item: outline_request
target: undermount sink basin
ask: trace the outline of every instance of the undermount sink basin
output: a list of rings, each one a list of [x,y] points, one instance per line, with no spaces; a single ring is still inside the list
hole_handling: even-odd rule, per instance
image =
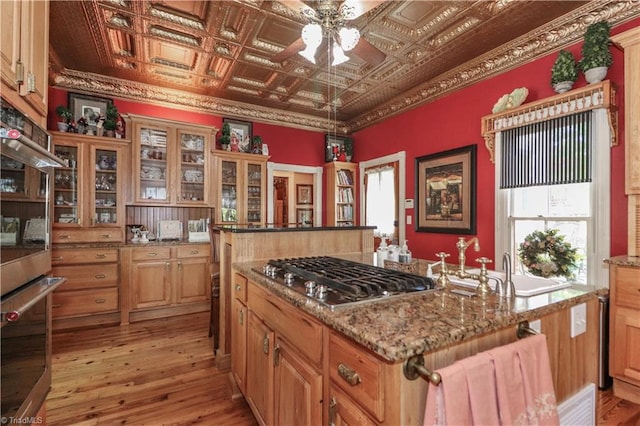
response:
[[[532,296],[553,291],[571,286],[571,283],[545,278],[535,277],[520,275],[512,275],[512,281],[514,282],[515,292],[517,296]],[[448,276],[452,283],[468,287],[476,288],[479,284],[478,280],[466,279],[461,279],[452,274]],[[504,281],[505,274],[499,271],[490,270],[488,273],[489,277],[497,277]],[[471,274],[478,274],[480,269],[467,269],[466,271]],[[496,280],[490,279],[489,282],[490,287],[494,290],[496,285]]]

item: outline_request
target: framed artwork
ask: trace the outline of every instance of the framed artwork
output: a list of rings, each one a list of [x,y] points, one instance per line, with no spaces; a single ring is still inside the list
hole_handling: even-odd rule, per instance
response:
[[[313,200],[312,185],[296,184],[296,204],[312,204]]]
[[[313,225],[313,209],[296,209],[296,223],[299,225],[305,226],[309,226]]]
[[[87,121],[87,126],[93,129],[95,135],[99,117],[106,117],[106,111],[107,105],[112,104],[113,100],[111,99],[69,92],[68,99],[69,108],[73,115],[73,120],[77,120],[83,116]]]
[[[223,124],[228,123],[230,127],[230,136],[231,140],[230,145],[232,151],[247,152],[251,152],[251,142],[253,138],[252,129],[252,123],[228,118],[223,118]]]
[[[468,234],[476,234],[476,144],[463,147],[425,156],[415,158],[416,183],[416,212],[415,231],[420,232]]]
[[[329,162],[338,160],[339,155],[342,149],[345,145],[345,141],[350,138],[344,137],[327,134],[325,136],[325,162]]]

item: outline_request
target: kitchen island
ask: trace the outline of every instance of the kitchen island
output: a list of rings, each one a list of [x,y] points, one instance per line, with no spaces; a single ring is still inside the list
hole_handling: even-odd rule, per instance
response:
[[[427,379],[410,380],[403,375],[406,361],[412,358],[433,371],[481,351],[515,341],[517,325],[523,321],[541,320],[541,332],[547,336],[552,374],[558,402],[565,400],[587,384],[597,382],[598,316],[597,296],[604,290],[581,286],[577,286],[526,298],[517,298],[511,302],[491,295],[487,298],[465,297],[442,291],[413,293],[332,310],[259,273],[265,262],[233,263],[232,375],[259,421],[268,424],[312,424],[327,423],[408,425],[422,424],[427,388]],[[586,333],[571,337],[571,307],[586,304]],[[374,259],[372,254],[350,259],[368,263]]]

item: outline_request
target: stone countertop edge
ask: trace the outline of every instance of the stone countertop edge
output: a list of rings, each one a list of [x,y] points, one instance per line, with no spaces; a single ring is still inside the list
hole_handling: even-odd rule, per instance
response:
[[[252,233],[275,232],[301,232],[324,231],[342,231],[357,230],[376,229],[376,226],[333,226],[311,227],[306,227],[302,226],[298,227],[261,227],[259,226],[251,227],[239,225],[218,225],[213,228],[220,231],[236,233]]]
[[[617,256],[609,258],[604,260],[605,263],[617,265],[624,266],[640,267],[640,256],[634,256],[620,255],[622,256]]]
[[[200,244],[210,244],[209,241],[196,242],[196,241],[191,242],[184,240],[173,240],[171,241],[151,241],[147,243],[132,243],[128,240],[126,243],[118,242],[101,243],[101,242],[71,243],[55,243],[52,245],[53,249],[76,248],[125,248],[148,247],[171,246],[193,245]]]
[[[582,303],[608,293],[608,289],[579,285],[544,294],[548,300],[546,304],[541,304],[537,298],[535,308],[527,308],[527,300],[533,297],[517,297],[512,303],[493,295],[485,299],[461,296],[441,291],[432,291],[402,295],[387,299],[343,307],[332,310],[256,272],[252,268],[261,269],[265,262],[233,263],[233,268],[258,284],[314,317],[326,325],[374,352],[385,360],[391,362],[404,361],[412,356],[441,349],[485,334],[512,327],[515,335],[518,322],[531,321],[553,312]]]

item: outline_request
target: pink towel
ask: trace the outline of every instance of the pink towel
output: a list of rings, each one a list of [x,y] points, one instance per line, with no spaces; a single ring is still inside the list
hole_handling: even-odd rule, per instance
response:
[[[429,384],[425,412],[424,425],[559,425],[545,335],[534,336],[463,359],[438,371],[443,380],[439,386]]]

